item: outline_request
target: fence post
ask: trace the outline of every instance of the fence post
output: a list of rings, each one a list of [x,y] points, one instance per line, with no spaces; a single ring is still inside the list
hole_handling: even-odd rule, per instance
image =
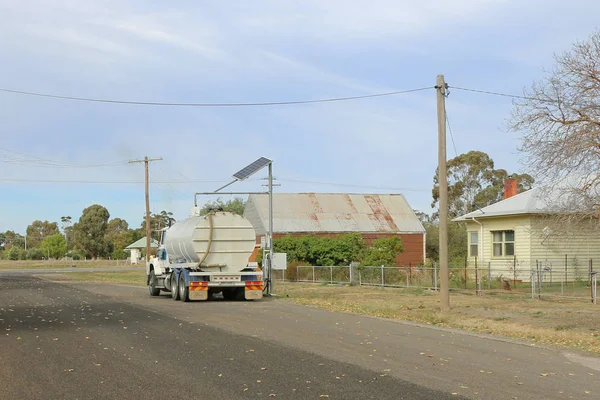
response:
[[[350,265],[350,284],[352,285],[356,285],[356,284],[360,285],[360,273],[358,269],[359,263],[355,262],[351,262]]]
[[[535,297],[535,281],[536,279],[534,270],[531,270],[531,296],[533,300]],[[536,263],[537,264],[537,260]],[[536,266],[537,269],[537,265]]]
[[[538,287],[539,299],[541,299],[542,295],[542,274],[541,272],[542,264],[541,260],[539,263],[536,259],[537,276],[538,280]]]
[[[313,279],[312,280],[314,284],[315,281],[315,266],[312,266],[312,275]]]
[[[407,271],[405,270],[406,283],[406,287],[408,288],[410,283],[409,282],[409,276]]]
[[[491,290],[491,262],[488,262],[488,290]]]
[[[381,285],[383,288],[384,284],[384,265],[381,265]]]
[[[434,262],[432,262],[433,266],[434,285],[434,288],[437,292],[437,264]]]
[[[330,283],[333,284],[333,266],[330,266]]]
[[[362,270],[358,269],[358,274],[359,286],[362,286],[362,280],[361,271]]]
[[[593,275],[592,282],[592,302],[593,304],[597,304],[597,272],[592,272],[592,277]]]
[[[412,263],[409,263],[409,267],[408,271],[409,275],[409,286],[412,279]]]
[[[464,282],[465,289],[467,289],[468,273],[467,275],[468,261],[468,254],[466,257],[465,255],[464,273]]]
[[[569,283],[568,282],[568,256],[569,255],[565,254],[565,260],[564,264],[565,270],[565,284]]]
[[[593,269],[592,260],[590,257],[589,262],[589,274],[588,285],[591,285],[592,279],[591,274],[593,273]]]
[[[479,294],[478,287],[479,278],[478,273],[478,269],[477,256],[475,259],[475,287],[476,295],[478,295]]]
[[[513,258],[513,285],[516,289],[516,278],[517,274],[516,267],[516,255],[514,255]]]

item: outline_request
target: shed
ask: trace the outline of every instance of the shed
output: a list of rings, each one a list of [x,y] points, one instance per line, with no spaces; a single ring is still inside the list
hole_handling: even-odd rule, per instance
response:
[[[146,237],[144,237],[127,246],[125,250],[130,252],[130,260],[132,264],[137,264],[141,257],[141,250],[146,248]],[[155,239],[151,239],[151,249],[155,249],[158,248],[158,243]]]
[[[335,193],[273,193],[274,239],[286,235],[304,235],[308,234],[328,236],[356,232],[362,235],[366,243],[370,243],[376,239],[398,235],[402,240],[405,251],[396,258],[397,265],[417,265],[423,263],[425,258],[425,229],[402,194],[357,194]],[[251,221],[257,235],[258,244],[268,231],[268,194],[254,194],[249,196],[243,216]]]

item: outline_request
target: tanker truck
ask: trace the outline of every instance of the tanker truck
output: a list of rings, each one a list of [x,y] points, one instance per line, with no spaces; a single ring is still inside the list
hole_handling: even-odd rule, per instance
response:
[[[254,300],[263,298],[263,273],[256,262],[249,262],[249,258],[254,250],[256,241],[255,232],[250,222],[242,216],[230,212],[216,211],[203,216],[197,215],[197,210],[192,210],[192,216],[160,231],[157,254],[146,263],[147,284],[150,296],[158,296],[162,291],[170,292],[172,299],[186,302],[190,300],[207,300],[219,293],[227,300]]]

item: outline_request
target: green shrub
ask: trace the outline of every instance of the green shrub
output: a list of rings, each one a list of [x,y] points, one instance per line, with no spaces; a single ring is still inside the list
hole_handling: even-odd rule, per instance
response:
[[[44,252],[40,249],[36,248],[32,248],[27,251],[26,258],[29,260],[42,260],[45,256]]]

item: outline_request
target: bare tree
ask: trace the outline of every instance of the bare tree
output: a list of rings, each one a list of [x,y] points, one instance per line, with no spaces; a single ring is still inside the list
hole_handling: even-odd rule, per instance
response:
[[[523,132],[522,144],[520,149],[525,155],[524,161],[545,190],[544,196],[553,196],[552,205],[560,212],[568,211],[572,214],[600,217],[600,31],[594,33],[585,41],[575,43],[570,51],[560,55],[555,55],[555,67],[545,78],[533,84],[531,88],[524,91],[524,98],[515,102],[510,124],[511,130]]]

